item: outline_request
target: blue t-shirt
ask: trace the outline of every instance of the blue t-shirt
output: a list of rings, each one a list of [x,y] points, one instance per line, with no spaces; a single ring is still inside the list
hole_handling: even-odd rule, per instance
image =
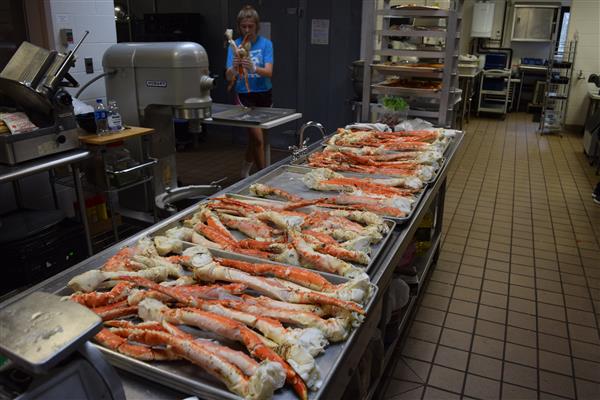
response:
[[[250,58],[255,65],[262,68],[268,63],[273,64],[273,49],[271,41],[261,36],[257,36],[256,42],[252,43],[250,54]],[[250,92],[265,92],[271,90],[272,86],[270,78],[260,76],[259,74],[248,73],[248,84],[250,88]],[[236,86],[236,91],[239,93],[248,93],[243,77],[237,77]],[[229,45],[226,66],[227,68],[231,68],[233,61],[233,51],[231,46]],[[236,45],[240,46],[243,38],[242,37],[235,40]]]

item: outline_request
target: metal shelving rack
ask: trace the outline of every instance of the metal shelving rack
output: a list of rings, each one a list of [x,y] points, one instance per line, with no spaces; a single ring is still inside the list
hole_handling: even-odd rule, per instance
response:
[[[540,134],[551,133],[555,132],[560,133],[564,127],[573,75],[573,68],[577,45],[577,41],[574,40],[566,43],[562,51],[555,52],[555,43],[551,45],[552,50],[549,56],[546,75],[546,82],[542,107],[542,111],[539,126],[539,130]]]
[[[479,96],[477,113],[482,112],[506,115],[508,108],[509,98],[511,83],[511,70],[494,70],[483,70],[480,82]],[[501,89],[486,89],[485,86],[486,82],[493,81],[501,81]]]
[[[381,38],[381,49],[374,49],[375,40],[368,40],[365,51],[365,68],[363,80],[363,89],[362,104],[370,104],[370,107],[362,107],[361,116],[362,121],[368,121],[375,105],[370,103],[371,94],[382,94],[397,95],[413,99],[422,99],[427,103],[429,110],[409,109],[408,116],[428,119],[440,126],[450,126],[452,121],[452,112],[456,104],[461,100],[457,74],[458,54],[458,49],[460,37],[462,8],[462,0],[452,0],[449,9],[407,8],[391,8],[389,0],[384,0],[382,9],[377,9],[371,23],[376,23],[378,17],[382,18],[382,30],[375,30],[371,25],[366,31],[375,33],[377,38]],[[395,75],[404,78],[423,78],[441,80],[441,90],[428,90],[397,87],[386,87],[379,85],[373,85],[373,70],[385,76]],[[444,38],[444,44],[440,50],[400,50],[390,48],[391,37]],[[398,30],[390,29],[390,19],[400,17],[409,17],[445,20],[445,29],[415,30]],[[443,63],[445,67],[438,69],[432,68],[427,70],[402,68],[397,68],[383,64],[375,64],[374,60],[377,55],[381,62],[397,56],[403,57],[410,56],[426,59],[432,63]]]

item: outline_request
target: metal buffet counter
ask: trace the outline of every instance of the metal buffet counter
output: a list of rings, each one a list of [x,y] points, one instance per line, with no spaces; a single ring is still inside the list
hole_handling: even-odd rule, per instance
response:
[[[430,183],[413,213],[412,218],[403,224],[397,224],[391,236],[379,253],[368,273],[372,281],[378,288],[362,324],[343,345],[341,353],[333,364],[333,372],[328,376],[328,371],[322,371],[326,378],[323,387],[317,392],[311,393],[310,398],[332,399],[342,398],[347,388],[356,398],[356,384],[365,386],[358,392],[361,398],[372,398],[379,391],[383,391],[380,381],[397,345],[402,338],[407,322],[431,267],[437,258],[440,245],[445,191],[448,170],[461,143],[464,136],[462,132],[458,132],[444,153],[445,161],[438,171],[436,180]],[[416,258],[415,263],[417,274],[404,280],[409,284],[411,294],[407,305],[402,309],[401,316],[390,325],[384,316],[389,312],[387,298],[392,281],[400,278],[395,270],[408,247],[412,238],[426,216],[432,216],[432,221],[429,225],[431,246],[425,253]],[[73,277],[85,271],[97,268],[124,246],[132,245],[142,237],[156,232],[178,221],[193,212],[196,206],[192,206],[115,245],[69,269],[5,301],[1,308],[36,291],[63,293],[67,282]],[[127,398],[181,398],[191,394],[163,386],[154,379],[148,380],[134,375],[129,372],[118,370]],[[368,380],[356,379],[363,356],[372,339],[379,337],[385,333],[387,339],[383,341],[382,357],[373,360],[379,364]],[[301,164],[303,159],[292,162],[289,157],[246,179],[239,182],[219,192],[215,196],[240,192],[244,187],[286,164]],[[309,147],[309,153],[321,150],[322,142],[316,142]],[[206,398],[216,398],[214,393],[206,392]]]

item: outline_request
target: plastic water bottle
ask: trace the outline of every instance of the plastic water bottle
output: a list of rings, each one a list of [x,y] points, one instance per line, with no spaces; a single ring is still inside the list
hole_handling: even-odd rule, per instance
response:
[[[120,114],[119,109],[115,100],[110,100],[108,104],[108,127],[110,131],[118,131],[122,130],[122,119]]]
[[[95,108],[94,115],[96,126],[96,132],[100,135],[105,134],[108,130],[108,114],[106,109],[103,103],[102,104],[102,99],[97,99]]]

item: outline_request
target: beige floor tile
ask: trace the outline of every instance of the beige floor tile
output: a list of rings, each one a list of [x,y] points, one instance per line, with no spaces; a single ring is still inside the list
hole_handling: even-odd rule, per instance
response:
[[[509,342],[534,348],[537,347],[537,336],[535,331],[527,329],[523,329],[519,327],[512,326],[508,326],[506,334],[506,341]]]
[[[390,379],[386,390],[383,396],[385,400],[386,399],[396,399],[405,394],[413,391],[423,387],[423,384],[404,380]]]
[[[469,333],[472,333],[474,328],[475,320],[474,318],[458,314],[448,313],[445,322],[444,326],[448,328]]]
[[[477,304],[457,299],[452,299],[450,305],[449,310],[447,311],[457,314],[473,317],[476,316]]]
[[[433,358],[436,346],[435,344],[412,338],[408,338],[404,344],[402,351],[402,356],[408,357],[427,362],[431,362]]]
[[[464,390],[464,394],[467,396],[471,396],[478,399],[490,400],[499,399],[500,397],[500,388],[501,382],[478,376],[467,374]]]
[[[439,343],[446,346],[455,348],[467,351],[469,351],[471,343],[472,335],[469,333],[459,331],[447,328],[444,328],[442,332],[441,337]]]
[[[600,345],[600,340],[598,330],[597,328],[592,328],[574,324],[569,323],[568,326],[569,334],[571,339],[585,342],[590,343],[596,345]]]
[[[468,360],[469,354],[468,352],[440,345],[438,346],[434,360],[434,364],[435,364],[455,369],[463,371],[466,369]]]
[[[548,393],[555,394],[565,397],[570,398],[574,398],[575,394],[573,378],[542,370],[539,374],[540,374],[540,390]]]
[[[468,370],[468,372],[474,374],[497,380],[501,380],[502,370],[502,361],[496,359],[481,355],[471,353]]]
[[[430,342],[437,343],[441,332],[441,327],[434,325],[417,321],[414,321],[409,331],[409,335],[414,338]]]
[[[541,369],[550,371],[566,375],[572,375],[571,358],[567,356],[563,355],[555,354],[557,353],[541,350],[539,352],[539,368]]]
[[[505,361],[504,364],[503,381],[517,385],[522,386],[533,389],[537,389],[538,385],[537,370],[534,368]]]
[[[576,386],[577,398],[581,400],[593,400],[597,399],[598,395],[600,392],[600,383],[585,381],[587,380],[576,379]]]
[[[458,400],[462,397],[456,393],[452,393],[447,391],[438,389],[430,386],[427,386],[423,395],[423,400]]]
[[[502,400],[526,400],[533,399],[537,398],[537,391],[536,391],[519,386],[514,385],[507,383],[502,383]]]
[[[429,323],[430,324],[442,326],[446,313],[442,311],[423,306],[420,306],[415,316],[415,320]]]
[[[511,343],[506,343],[505,359],[512,362],[533,367],[537,367],[537,357],[536,350],[532,348]]]
[[[444,367],[438,365],[434,365],[431,369],[431,371],[427,385],[430,386],[456,393],[460,393],[462,391],[464,376],[464,372],[455,371],[455,370]]]

